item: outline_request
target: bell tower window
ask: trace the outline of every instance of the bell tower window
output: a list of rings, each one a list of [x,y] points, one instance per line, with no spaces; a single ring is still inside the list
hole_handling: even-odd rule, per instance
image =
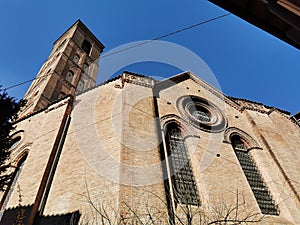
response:
[[[81,79],[78,84],[77,89],[78,92],[82,92],[84,88],[84,83]]]
[[[67,95],[63,92],[60,92],[58,95],[58,99],[61,99],[65,97]]]
[[[73,62],[77,64],[78,64],[80,58],[79,55],[76,54],[73,59]]]
[[[85,63],[83,66],[84,73],[87,73],[88,74],[89,69],[89,65]]]
[[[82,48],[86,53],[87,54],[89,55],[92,45],[90,44],[91,43],[86,40],[84,40],[81,47],[82,47]]]
[[[72,71],[68,71],[65,79],[67,81],[70,83],[72,83],[73,77],[74,77],[74,73]]]

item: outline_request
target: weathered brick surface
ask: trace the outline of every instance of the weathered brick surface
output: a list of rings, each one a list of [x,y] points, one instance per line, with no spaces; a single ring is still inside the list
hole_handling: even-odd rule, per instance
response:
[[[95,217],[95,209],[91,208],[91,204],[100,207],[106,207],[112,220],[119,216],[123,218],[131,216],[133,211],[145,216],[151,208],[152,213],[162,218],[167,217],[166,199],[160,154],[154,102],[151,88],[125,82],[124,87],[120,89],[121,77],[76,97],[72,114],[72,119],[52,184],[43,215],[65,214],[79,210],[82,215],[82,221],[93,221]],[[257,143],[259,148],[253,148],[250,152],[275,202],[279,205],[280,216],[266,216],[260,224],[298,224],[300,220],[299,200],[296,199],[299,192],[299,140],[299,128],[287,116],[276,110],[268,114],[263,111],[252,110],[249,101],[247,105],[248,109],[242,110],[240,106],[221,94],[217,96],[210,91],[209,87],[189,79],[161,91],[158,100],[158,110],[160,120],[171,114],[173,118],[181,117],[176,104],[178,99],[184,95],[193,95],[207,99],[221,109],[227,119],[227,127],[236,127],[250,135]],[[240,215],[260,212],[259,208],[230,143],[224,142],[224,131],[217,133],[210,133],[199,129],[179,118],[184,129],[185,143],[188,150],[200,197],[202,209],[209,214],[212,207],[217,207],[221,205],[232,206],[236,204],[237,192],[241,202],[245,200],[246,208],[240,211]],[[22,191],[22,204],[33,204],[36,193],[65,109],[64,105],[50,111],[37,114],[19,123],[17,129],[24,129],[24,138],[16,150],[24,144],[32,142],[27,160],[18,181]],[[7,207],[18,206],[18,193],[15,189]],[[176,210],[180,217],[185,217],[180,204]],[[163,130],[165,120],[161,120]]]
[[[18,123],[16,129],[18,131],[24,131],[22,137],[21,141],[15,149],[12,155],[13,160],[23,154],[24,151],[28,151],[28,155],[18,180],[17,183],[20,187],[19,191],[16,184],[9,201],[7,208],[18,206],[20,202],[19,193],[22,193],[21,202],[22,205],[29,205],[33,204],[36,195],[51,151],[64,113],[66,108],[66,104],[50,111],[44,111]],[[60,103],[51,106],[51,108],[55,108]],[[29,146],[24,148],[23,146]]]
[[[100,214],[104,213],[113,224],[116,219],[125,219],[130,225],[135,223],[129,219],[138,217],[143,221],[159,218],[162,224],[168,224],[167,196],[164,184],[165,180],[161,157],[166,152],[165,129],[168,122],[174,120],[181,125],[182,132],[192,167],[201,203],[200,208],[174,204],[173,209],[180,219],[186,223],[186,209],[203,211],[212,219],[215,209],[219,213],[223,213],[224,208],[235,207],[239,197],[239,203],[246,201],[239,213],[239,219],[255,212],[261,218],[260,210],[230,142],[228,131],[240,132],[249,138],[246,144],[280,212],[279,216],[265,216],[260,224],[300,224],[300,137],[300,128],[284,112],[261,104],[241,99],[229,98],[191,73],[183,73],[173,80],[173,84],[155,81],[150,78],[130,73],[123,73],[120,77],[75,97],[71,117],[71,121],[54,176],[43,213],[44,216],[80,212],[82,223],[99,224]],[[27,107],[20,116],[48,107],[49,103],[58,100],[60,94],[74,94],[79,82],[84,81],[83,91],[95,86],[97,76],[99,55],[104,46],[80,23],[76,23],[55,42],[50,56],[41,69],[25,96],[28,101]],[[13,150],[11,162],[15,165],[24,153],[28,150],[28,156],[18,179],[19,191],[16,185],[6,207],[11,208],[20,205],[31,206],[34,202],[39,187],[65,112],[67,99],[54,103],[47,109],[17,123],[17,130],[23,130],[21,143]],[[211,132],[193,125],[188,115],[183,117],[179,99],[183,96],[196,96],[206,100],[217,108],[226,120],[225,128],[217,132]],[[87,39],[92,45],[91,51],[88,55],[80,46]],[[74,71],[74,79],[69,83],[64,79],[68,70]],[[74,55],[79,55],[79,63],[73,63]],[[153,96],[158,87],[162,87],[157,96]],[[84,71],[84,64],[89,64],[89,71]],[[197,225],[200,220],[199,214],[195,218]]]

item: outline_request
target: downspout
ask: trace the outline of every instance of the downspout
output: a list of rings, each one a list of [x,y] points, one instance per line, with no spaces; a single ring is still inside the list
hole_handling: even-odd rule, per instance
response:
[[[175,223],[175,207],[173,189],[170,171],[169,167],[168,156],[165,143],[163,136],[164,132],[161,126],[161,124],[159,114],[158,103],[157,98],[159,98],[159,89],[158,91],[155,85],[153,89],[153,91],[154,109],[156,121],[158,138],[160,151],[160,158],[162,165],[163,177],[164,181],[164,185],[166,196],[167,206],[169,218],[169,224],[174,225]]]
[[[71,114],[73,102],[73,98],[71,95],[64,114],[56,138],[49,157],[48,162],[41,181],[32,209],[26,224],[29,225],[39,225],[39,219],[42,214],[45,207],[50,190],[53,179],[61,153],[66,136],[70,122],[71,118]]]

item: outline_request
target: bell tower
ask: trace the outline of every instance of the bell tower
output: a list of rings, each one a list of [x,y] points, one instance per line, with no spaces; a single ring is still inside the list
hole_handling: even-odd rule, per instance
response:
[[[98,63],[100,58],[100,54],[103,50],[104,46],[79,19],[65,32],[65,33],[54,42],[52,50],[49,57],[45,62],[32,83],[24,97],[28,102],[20,114],[20,117],[45,108],[51,103],[56,101],[62,98],[66,95],[74,95],[95,86],[98,72]]]

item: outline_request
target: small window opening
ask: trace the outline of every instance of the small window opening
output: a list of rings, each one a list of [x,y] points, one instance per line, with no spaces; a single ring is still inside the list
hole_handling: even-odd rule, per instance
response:
[[[82,47],[83,50],[89,55],[92,45],[90,44],[91,43],[86,40],[84,40],[81,47]]]
[[[74,77],[74,73],[72,71],[68,71],[68,72],[65,79],[70,83],[72,83],[73,77]]]
[[[84,88],[84,83],[81,79],[78,84],[77,91],[82,92]]]
[[[60,99],[64,98],[66,94],[64,92],[60,92],[58,95],[58,99]]]
[[[84,73],[88,73],[89,69],[89,65],[85,63],[83,66]]]
[[[66,39],[64,39],[58,46],[56,50],[56,51],[63,47],[63,46],[66,42]]]
[[[78,64],[80,58],[79,55],[76,54],[73,59],[73,62],[77,64]]]

